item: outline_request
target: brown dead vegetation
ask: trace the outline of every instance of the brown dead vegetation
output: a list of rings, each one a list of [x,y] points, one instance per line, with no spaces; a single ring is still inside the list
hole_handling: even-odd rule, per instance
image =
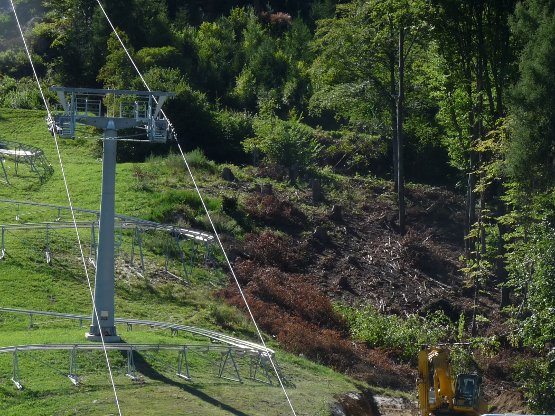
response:
[[[413,372],[406,366],[393,364],[386,354],[368,348],[349,339],[346,323],[334,310],[329,298],[318,288],[316,276],[295,274],[281,271],[275,267],[262,267],[251,260],[242,260],[236,264],[235,271],[243,287],[251,309],[259,325],[276,339],[284,349],[294,353],[301,354],[311,359],[366,380],[375,385],[407,389],[412,387]],[[230,286],[218,294],[232,304],[244,309],[243,301],[234,288]]]

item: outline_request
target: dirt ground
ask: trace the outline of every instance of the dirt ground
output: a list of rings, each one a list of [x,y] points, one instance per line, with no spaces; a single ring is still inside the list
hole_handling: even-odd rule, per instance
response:
[[[385,352],[373,350],[350,339],[345,325],[340,322],[327,322],[321,316],[327,312],[322,303],[339,301],[353,305],[369,303],[385,314],[421,314],[441,310],[455,323],[463,312],[467,325],[471,320],[475,290],[465,279],[460,258],[464,250],[464,205],[462,197],[444,189],[419,186],[407,190],[407,233],[401,237],[396,228],[396,209],[390,188],[354,182],[350,185],[356,198],[339,201],[330,199],[315,204],[308,189],[293,193],[271,191],[270,195],[260,195],[257,190],[248,190],[245,208],[251,218],[272,226],[271,230],[246,237],[244,242],[231,242],[233,259],[246,290],[247,295],[254,304],[255,316],[260,319],[265,330],[275,335],[285,348],[311,357],[311,351],[302,350],[306,345],[290,341],[296,332],[303,331],[303,339],[313,338],[317,344],[309,347],[318,350],[316,357],[339,370],[374,384],[414,391],[415,369],[399,363]],[[497,410],[514,412],[522,410],[522,397],[508,375],[511,362],[510,353],[505,353],[498,359],[489,357],[484,363],[485,396]],[[488,318],[477,326],[479,336],[503,335],[507,329],[502,326],[496,287],[490,286],[476,298],[477,313]],[[408,415],[415,411],[410,405],[377,398],[380,408],[379,414]],[[240,305],[231,288],[220,295],[232,303]],[[310,292],[313,300],[308,303],[298,291]],[[274,313],[277,319],[269,318]]]

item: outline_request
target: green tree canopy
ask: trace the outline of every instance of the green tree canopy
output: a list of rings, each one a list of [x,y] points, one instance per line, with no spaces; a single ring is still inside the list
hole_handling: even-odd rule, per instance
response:
[[[547,0],[531,0],[525,3],[519,3],[512,26],[514,34],[524,46],[519,60],[520,78],[511,92],[511,119],[512,133],[507,156],[510,172],[520,181],[531,184],[535,187],[542,188],[547,185],[552,185],[555,178],[554,162],[555,158],[555,3]]]

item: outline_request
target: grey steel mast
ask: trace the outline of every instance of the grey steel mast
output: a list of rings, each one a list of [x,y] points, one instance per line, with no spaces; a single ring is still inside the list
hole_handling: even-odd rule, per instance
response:
[[[149,141],[153,143],[163,143],[169,138],[170,130],[167,120],[160,117],[161,106],[167,98],[175,95],[174,93],[155,91],[140,91],[55,87],[49,89],[57,93],[63,112],[56,115],[54,120],[48,120],[50,128],[62,137],[75,137],[76,123],[95,127],[104,131],[102,166],[102,184],[99,235],[94,294],[94,304],[98,314],[92,313],[92,322],[86,338],[92,341],[101,341],[101,332],[105,342],[119,342],[120,338],[117,334],[115,324],[115,309],[114,240],[116,157],[118,130],[136,127],[144,127]]]

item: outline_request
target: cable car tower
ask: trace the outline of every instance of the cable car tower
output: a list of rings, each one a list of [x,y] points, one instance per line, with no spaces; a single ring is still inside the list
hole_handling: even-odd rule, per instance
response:
[[[161,107],[166,99],[175,95],[174,93],[155,91],[141,91],[56,87],[51,87],[50,90],[56,92],[63,111],[55,115],[53,120],[48,120],[50,130],[63,137],[74,138],[77,123],[95,127],[104,131],[102,166],[102,185],[99,233],[94,294],[94,304],[98,314],[92,313],[92,323],[86,338],[92,341],[101,341],[101,332],[105,342],[119,342],[120,338],[116,333],[114,310],[114,239],[116,153],[119,129],[144,128],[149,142],[154,143],[165,143],[172,132],[168,121],[161,116]]]

